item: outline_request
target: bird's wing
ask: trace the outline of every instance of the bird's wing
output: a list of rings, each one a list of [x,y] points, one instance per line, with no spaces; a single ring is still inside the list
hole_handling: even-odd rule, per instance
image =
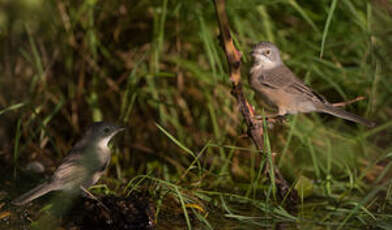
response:
[[[264,75],[259,79],[261,83],[268,87],[278,89],[282,89],[291,94],[296,95],[302,95],[315,102],[328,103],[326,99],[311,89],[310,87],[306,86],[304,82],[296,77],[288,67],[284,66],[280,66],[269,71],[265,71],[262,75]]]
[[[53,182],[54,181],[65,183],[73,181],[76,185],[76,183],[82,183],[80,182],[86,179],[84,177],[88,174],[87,169],[88,171],[87,166],[83,165],[83,156],[82,154],[78,154],[78,151],[71,151],[63,160],[61,164],[56,170],[52,178]]]
[[[281,89],[286,87],[292,84],[296,81],[298,80],[299,81],[291,71],[285,66],[279,66],[279,67],[271,69],[272,70],[263,71],[260,75],[258,79],[259,83],[260,83],[268,87],[276,89]]]

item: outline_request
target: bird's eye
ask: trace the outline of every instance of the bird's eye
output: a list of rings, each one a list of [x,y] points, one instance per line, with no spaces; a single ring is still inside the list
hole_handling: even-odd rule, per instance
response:
[[[269,50],[267,50],[265,51],[266,55],[270,55],[271,51]]]
[[[102,131],[104,131],[104,133],[109,133],[110,129],[111,128],[106,128]]]

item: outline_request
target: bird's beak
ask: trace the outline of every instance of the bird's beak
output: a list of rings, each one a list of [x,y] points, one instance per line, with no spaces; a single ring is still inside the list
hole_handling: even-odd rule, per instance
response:
[[[117,133],[125,130],[126,128],[124,126],[116,125],[115,130],[113,135],[117,134]]]
[[[126,128],[122,126],[119,126],[116,131],[117,132],[123,131],[127,129]]]
[[[260,53],[254,50],[251,52],[251,54],[254,58],[255,57],[260,55]]]
[[[120,132],[125,130],[125,127],[119,126],[117,126],[110,136],[110,138],[112,138],[118,134]]]

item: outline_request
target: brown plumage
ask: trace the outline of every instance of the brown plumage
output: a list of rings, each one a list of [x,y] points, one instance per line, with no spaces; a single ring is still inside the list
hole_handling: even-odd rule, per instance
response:
[[[279,115],[314,112],[321,112],[326,113],[348,120],[362,124],[369,127],[373,127],[375,123],[359,116],[345,111],[332,105],[323,97],[315,92],[309,87],[305,85],[303,81],[297,78],[292,72],[281,60],[278,48],[270,42],[262,42],[255,46],[252,52],[254,59],[254,66],[251,68],[249,80],[251,87],[257,92],[261,94],[271,103],[277,107]]]

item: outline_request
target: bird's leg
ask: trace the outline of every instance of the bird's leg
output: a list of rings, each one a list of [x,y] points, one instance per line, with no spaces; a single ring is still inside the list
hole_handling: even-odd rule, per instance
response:
[[[262,120],[264,116],[267,120],[271,120],[273,121],[277,119],[282,118],[288,113],[286,110],[279,107],[278,110],[278,112],[272,113],[265,113],[264,111],[264,115],[260,115],[254,116],[255,119]]]
[[[104,204],[95,196],[84,187],[85,186],[80,185],[80,189],[85,193],[85,195],[91,199],[95,200],[99,206],[103,207],[106,211],[110,213],[110,211],[108,207]]]
[[[253,118],[257,120],[261,120],[265,117],[267,119],[274,119],[278,117],[283,116],[279,113],[275,113],[273,114],[269,114],[259,115],[255,115]]]
[[[257,115],[254,116],[253,119],[258,120],[262,120],[264,118],[270,122],[275,122],[277,120],[283,119],[282,120],[285,118],[284,114],[279,113],[275,113],[273,114]]]

